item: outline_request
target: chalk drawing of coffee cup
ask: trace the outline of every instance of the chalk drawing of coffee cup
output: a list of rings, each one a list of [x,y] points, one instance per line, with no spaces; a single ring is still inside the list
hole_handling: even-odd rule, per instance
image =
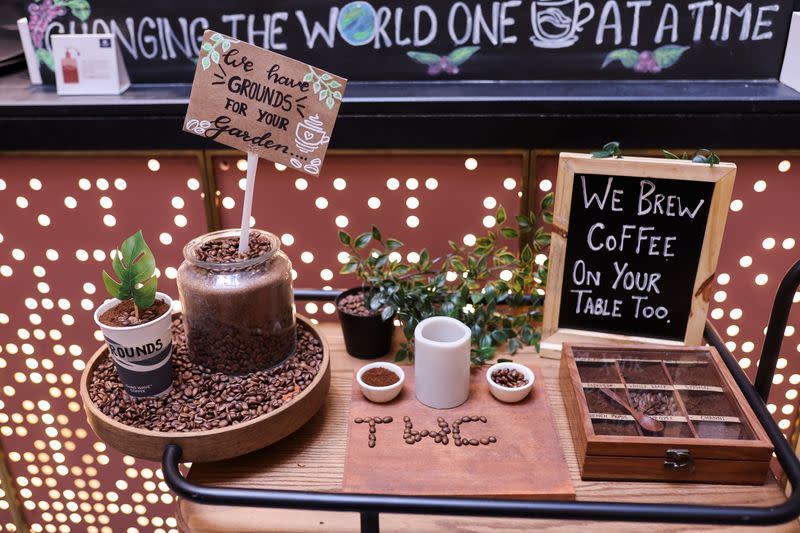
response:
[[[314,151],[321,145],[327,144],[331,138],[325,132],[323,128],[323,124],[319,119],[318,115],[314,115],[307,118],[296,126],[296,136],[295,140],[297,148],[304,153],[310,153]]]
[[[594,17],[595,11],[594,6],[589,2],[583,2],[579,0],[534,0],[531,4],[531,24],[534,35],[530,39],[534,46],[541,48],[555,49],[572,46],[578,39],[578,33],[582,31],[584,25]],[[586,12],[585,16],[581,15]]]

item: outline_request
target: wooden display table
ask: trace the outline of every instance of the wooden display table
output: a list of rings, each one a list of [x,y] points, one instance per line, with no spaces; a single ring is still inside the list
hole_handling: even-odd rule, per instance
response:
[[[187,478],[194,483],[230,487],[322,491],[341,491],[343,477],[349,406],[351,395],[352,371],[366,362],[351,357],[346,353],[338,324],[322,324],[319,329],[327,338],[331,351],[332,382],[328,401],[317,416],[295,434],[269,447],[242,457],[221,462],[192,465]],[[536,377],[545,383],[578,500],[599,500],[625,502],[675,503],[767,506],[781,504],[786,498],[772,476],[765,486],[749,486],[616,482],[586,482],[581,480],[558,380],[558,360],[542,358],[530,348],[515,355],[516,362],[537,364],[544,374]],[[327,532],[359,532],[359,514],[215,506],[210,506],[179,500],[177,518],[182,530],[193,533],[220,532],[243,533],[273,531],[282,533],[314,531]],[[381,532],[500,531],[527,531],[535,529],[570,532],[580,529],[625,532],[641,532],[644,526],[640,523],[533,520],[436,516],[394,515],[381,513]],[[794,522],[768,528],[720,527],[679,524],[647,524],[647,532],[707,531],[800,531],[800,523]]]

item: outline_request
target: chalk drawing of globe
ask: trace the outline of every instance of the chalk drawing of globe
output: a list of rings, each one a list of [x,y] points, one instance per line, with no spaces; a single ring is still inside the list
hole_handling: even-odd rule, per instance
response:
[[[342,38],[348,43],[355,46],[359,46],[364,45],[371,41],[375,32],[375,28],[376,12],[372,5],[367,2],[361,1],[355,1],[347,4],[342,8],[339,14],[337,25],[338,30]]]

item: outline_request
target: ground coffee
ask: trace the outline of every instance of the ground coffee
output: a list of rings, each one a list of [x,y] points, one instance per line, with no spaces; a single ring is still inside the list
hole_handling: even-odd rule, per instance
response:
[[[396,383],[401,379],[394,372],[382,367],[377,367],[367,370],[361,377],[362,381],[368,385],[376,387],[384,387],[392,385]]]

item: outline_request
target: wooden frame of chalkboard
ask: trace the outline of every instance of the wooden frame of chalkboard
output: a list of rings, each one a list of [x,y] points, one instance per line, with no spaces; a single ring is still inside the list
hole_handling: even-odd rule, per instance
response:
[[[721,163],[712,166],[689,161],[636,157],[596,159],[587,154],[561,153],[559,160],[543,322],[543,347],[556,348],[565,342],[584,342],[588,339],[611,342],[647,342],[686,346],[700,345],[736,172],[735,164]]]

